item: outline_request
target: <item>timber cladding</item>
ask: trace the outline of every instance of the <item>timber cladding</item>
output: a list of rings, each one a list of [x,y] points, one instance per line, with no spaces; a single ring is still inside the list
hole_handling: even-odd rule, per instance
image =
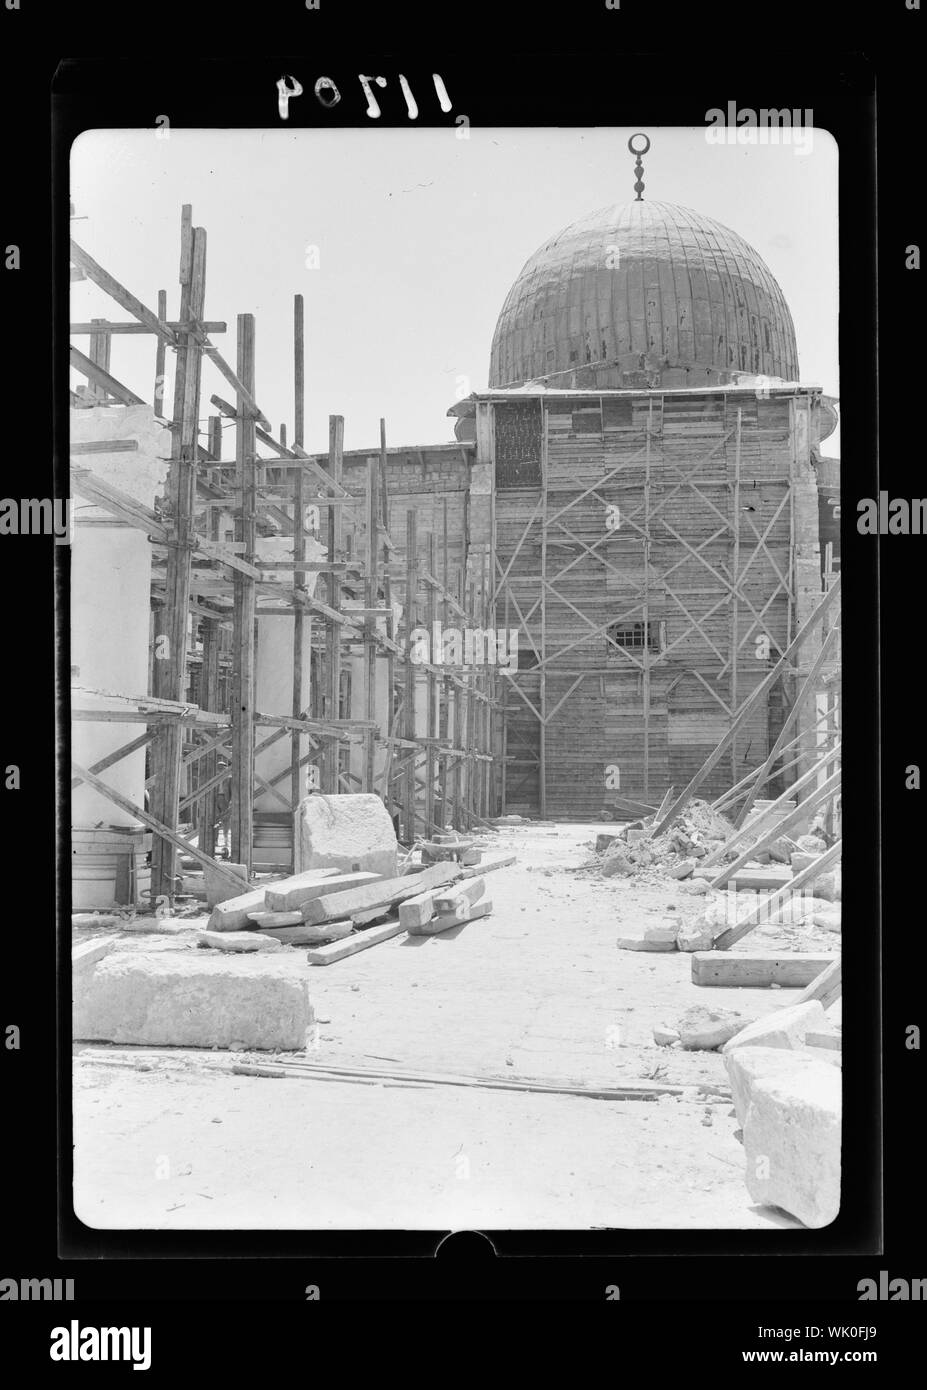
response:
[[[496,623],[519,633],[519,673],[505,684],[505,808],[576,819],[601,817],[622,795],[656,804],[668,785],[687,783],[730,726],[733,713],[759,684],[795,633],[793,538],[797,459],[793,456],[792,401],[804,388],[765,397],[752,391],[719,388],[712,392],[562,393],[548,391],[524,401],[494,400]],[[785,713],[781,685],[762,703],[704,785],[702,795],[717,795],[765,759]]]

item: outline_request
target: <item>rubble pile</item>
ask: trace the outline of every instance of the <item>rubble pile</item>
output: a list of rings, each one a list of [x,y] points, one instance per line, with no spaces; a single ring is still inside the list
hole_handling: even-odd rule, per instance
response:
[[[652,868],[677,879],[687,879],[698,872],[698,863],[721,846],[734,830],[733,824],[703,800],[691,800],[683,814],[659,837],[648,839],[654,821],[638,822],[598,835],[595,846],[600,871],[605,877],[634,875]]]

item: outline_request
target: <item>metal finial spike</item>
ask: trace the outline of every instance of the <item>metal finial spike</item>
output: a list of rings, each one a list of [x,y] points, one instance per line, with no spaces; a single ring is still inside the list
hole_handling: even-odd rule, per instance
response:
[[[648,153],[651,143],[649,137],[643,133],[637,133],[628,140],[628,150],[636,156],[635,169],[636,180],[634,186],[637,196],[635,201],[643,201],[642,195],[644,190],[642,156]],[[642,148],[636,148],[634,144],[636,140],[643,140],[645,143]]]

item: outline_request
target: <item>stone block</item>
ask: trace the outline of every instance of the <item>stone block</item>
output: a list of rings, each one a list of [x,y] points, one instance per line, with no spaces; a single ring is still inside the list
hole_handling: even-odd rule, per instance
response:
[[[821,1029],[826,1023],[826,1013],[818,1000],[811,1000],[804,1003],[789,1005],[749,1024],[726,1042],[721,1050],[726,1053],[739,1046],[761,1046],[783,1048],[796,1048],[803,1044],[809,1029]]]
[[[248,926],[250,913],[265,910],[265,889],[260,887],[238,897],[225,900],[214,907],[207,922],[207,930],[217,932],[245,930]]]
[[[682,1047],[688,1050],[714,1050],[720,1047],[744,1027],[749,1020],[735,1011],[701,1005],[695,1005],[686,1010],[676,1025]]]
[[[265,890],[265,905],[269,912],[290,912],[303,909],[307,903],[321,896],[360,887],[376,881],[379,875],[368,871],[341,874],[331,871],[314,870],[287,878],[270,886]]]
[[[397,874],[397,841],[392,821],[381,799],[373,793],[333,795],[313,794],[301,801],[296,814],[295,855],[294,867],[297,874],[318,868],[333,868],[346,872],[368,871],[390,879]]]
[[[839,1069],[809,1053],[777,1048],[747,1047],[734,1049],[724,1057],[742,1126],[746,1165],[745,1176],[748,1193],[755,1202],[780,1208],[812,1229],[824,1228],[836,1219],[840,1205],[841,1114],[841,1075]]]
[[[303,1050],[314,1016],[307,983],[275,956],[214,956],[209,952],[170,952],[158,954],[114,953],[99,963],[84,987],[75,993],[73,1032],[74,1039],[139,1045],[220,1048]]]
[[[223,875],[219,873],[210,865],[203,864],[203,879],[206,895],[207,906],[212,909],[220,903],[227,901],[230,896],[230,889],[228,879]],[[222,868],[241,880],[242,889],[246,890],[248,886],[248,877],[246,865],[222,861]]]
[[[697,918],[688,923],[682,923],[677,932],[676,943],[679,950],[692,953],[712,949],[715,936],[720,929],[708,923],[701,918]]]
[[[197,933],[197,945],[200,947],[235,953],[252,953],[260,951],[274,951],[282,949],[281,943],[277,940],[256,931],[230,932],[216,933],[205,930]]]
[[[666,869],[667,874],[674,879],[685,879],[691,876],[696,866],[696,860],[693,856],[680,861]]]
[[[616,944],[619,950],[631,950],[653,952],[676,951],[676,942],[672,939],[653,939],[646,936],[645,931],[618,937]]]

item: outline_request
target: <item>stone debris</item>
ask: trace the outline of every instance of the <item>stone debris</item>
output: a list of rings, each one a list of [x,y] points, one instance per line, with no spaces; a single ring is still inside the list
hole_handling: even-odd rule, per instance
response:
[[[654,839],[649,838],[656,818],[651,816],[643,825],[636,823],[622,827],[617,832],[598,834],[595,844],[599,870],[604,877],[637,875],[651,869],[678,879],[687,878],[696,871],[698,860],[706,857],[720,847],[733,831],[733,826],[725,817],[714,811],[707,802],[694,799],[679,818],[664,834]]]
[[[623,876],[630,876],[634,871],[634,864],[622,851],[614,851],[607,854],[602,865],[602,872],[604,876],[609,877],[618,875]]]
[[[678,949],[689,953],[711,949],[719,928],[707,922],[702,918],[697,918],[687,923],[680,921],[676,940]]]
[[[738,1012],[721,1008],[714,1008],[704,1005],[693,1005],[681,1016],[676,1026],[682,1048],[689,1050],[717,1050],[744,1027],[750,1020]]]
[[[837,933],[841,933],[841,910],[839,906],[834,908],[813,913],[812,918],[813,924],[821,929]]]
[[[669,1047],[680,1041],[680,1036],[677,1030],[661,1025],[659,1025],[653,1028],[653,1038],[655,1043],[660,1046]]]

